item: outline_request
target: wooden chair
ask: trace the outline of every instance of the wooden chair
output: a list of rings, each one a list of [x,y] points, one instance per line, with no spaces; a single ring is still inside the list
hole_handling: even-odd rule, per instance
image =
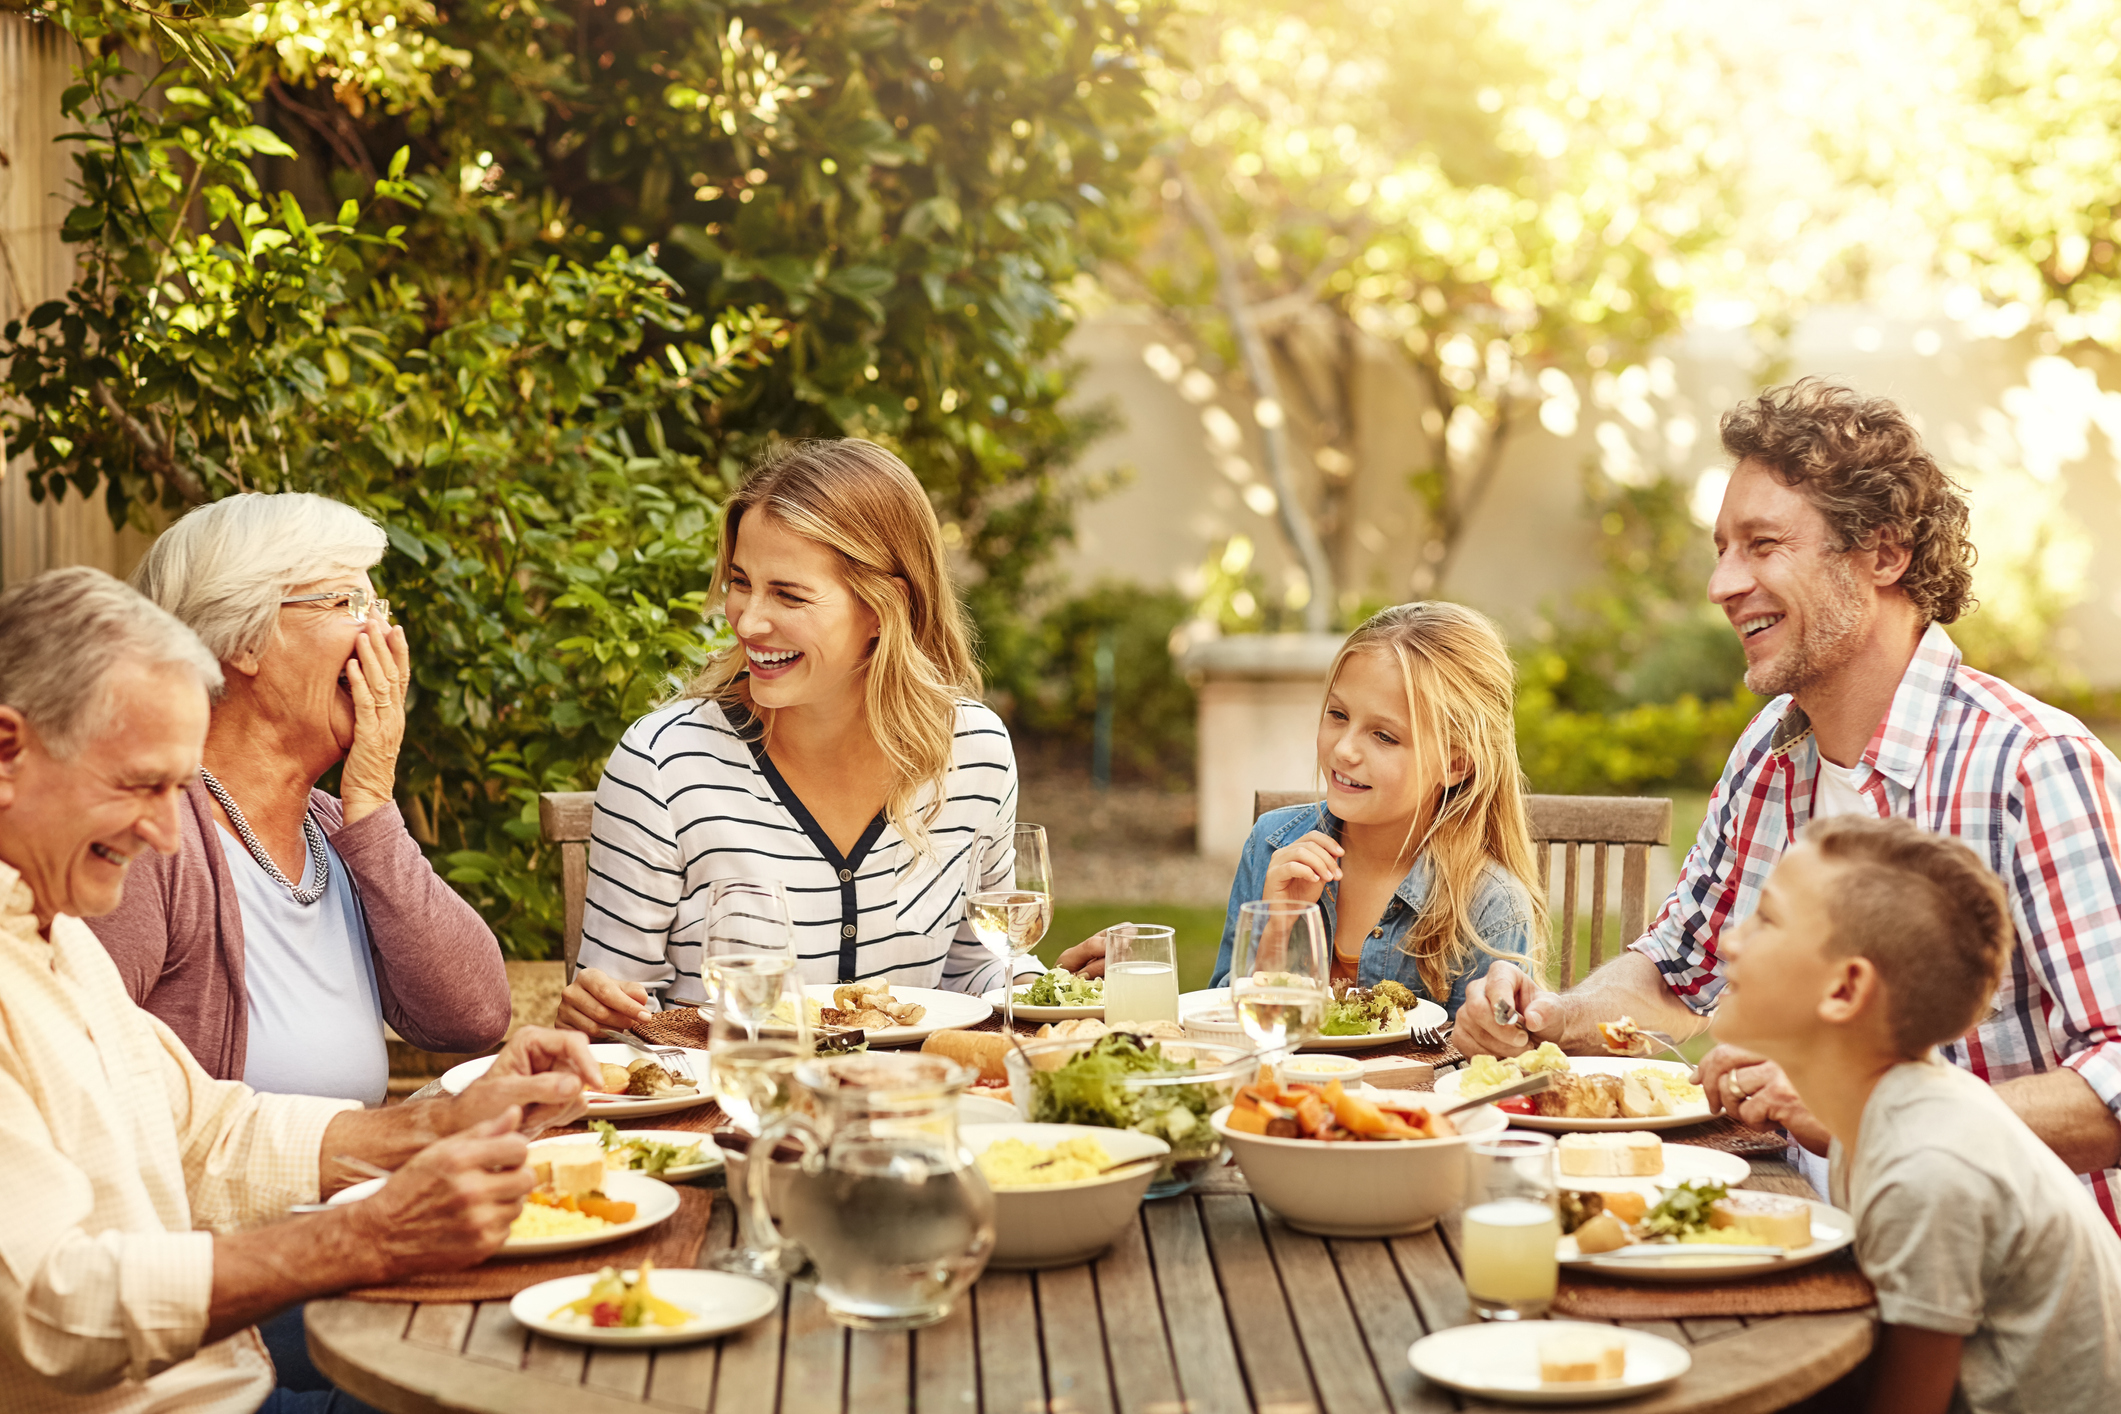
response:
[[[561,863],[564,909],[563,955],[567,980],[573,980],[583,927],[587,872],[587,855],[595,797],[594,792],[549,792],[540,794],[540,826],[545,841],[558,845]]]
[[[1643,934],[1648,924],[1647,873],[1648,849],[1670,843],[1672,804],[1669,798],[1530,795],[1527,799],[1530,832],[1538,855],[1541,888],[1549,888],[1552,854],[1557,845],[1565,852],[1561,896],[1560,987],[1566,988],[1574,982],[1581,851],[1591,850],[1591,894],[1589,924],[1589,967],[1594,970],[1603,961],[1609,857],[1616,848],[1621,854],[1620,938],[1623,946]],[[1254,798],[1254,819],[1268,811],[1323,799],[1317,791],[1258,791]]]

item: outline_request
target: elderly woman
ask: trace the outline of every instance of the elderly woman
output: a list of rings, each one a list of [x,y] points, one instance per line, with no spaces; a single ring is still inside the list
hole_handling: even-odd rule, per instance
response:
[[[410,1042],[437,1051],[477,1051],[502,1040],[510,1018],[509,988],[496,940],[476,912],[437,876],[408,832],[392,794],[410,674],[407,644],[368,577],[387,546],[382,529],[355,509],[319,496],[242,494],[190,512],[158,538],[134,578],[137,588],[194,630],[221,664],[225,685],[213,708],[200,771],[179,808],[180,846],[173,858],[150,853],[133,861],[121,906],[92,923],[138,1005],[164,1019],[210,1074],[261,1090],[381,1103],[388,1087],[385,1020]],[[318,778],[342,763],[338,798],[313,787]]]

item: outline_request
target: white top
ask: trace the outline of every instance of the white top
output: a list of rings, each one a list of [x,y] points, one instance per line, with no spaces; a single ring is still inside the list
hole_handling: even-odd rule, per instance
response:
[[[869,979],[976,994],[1004,984],[1002,960],[980,944],[965,917],[964,888],[970,846],[977,832],[1015,823],[1017,776],[1009,734],[991,710],[971,700],[958,703],[953,765],[942,783],[944,805],[929,824],[929,851],[917,854],[881,813],[844,858],[782,779],[758,741],[755,721],[733,722],[715,702],[685,699],[650,714],[628,728],[608,762],[596,796],[579,964],[645,985],[659,1005],[696,1005],[705,999],[700,977],[709,884],[721,879],[777,879],[786,889],[805,983]],[[1018,960],[1017,972],[1041,970],[1034,957]]]
[[[1851,767],[1839,766],[1821,756],[1816,777],[1811,815],[1815,819],[1852,815],[1879,816],[1879,809],[1873,800],[1862,792],[1857,782],[1868,777],[1871,769],[1861,764]]]
[[[1853,1156],[1834,1145],[1832,1194],[1857,1219],[1856,1257],[1876,1289],[1882,1321],[1965,1337],[1951,1409],[1957,1414],[2094,1414],[2121,1409],[2121,1242],[2084,1186],[1984,1081],[1934,1058],[1896,1066],[1881,1079],[1864,1108]]]
[[[215,831],[228,860],[243,924],[243,966],[249,1018],[243,1082],[257,1091],[355,1100],[367,1106],[380,1105],[387,1096],[389,1065],[382,1012],[365,919],[346,865],[327,840],[330,873],[324,894],[307,907],[296,903],[288,890],[270,878],[239,839],[221,827]],[[305,850],[302,886],[310,882],[311,861]]]

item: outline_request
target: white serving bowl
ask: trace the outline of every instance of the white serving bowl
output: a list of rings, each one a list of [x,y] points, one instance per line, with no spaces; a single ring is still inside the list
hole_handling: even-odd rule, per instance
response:
[[[994,1190],[996,1239],[989,1267],[1024,1269],[1057,1267],[1087,1261],[1101,1253],[1133,1222],[1158,1167],[1145,1162],[1110,1176],[1067,1183]],[[1136,1159],[1160,1158],[1171,1150],[1163,1140],[1133,1131],[1069,1124],[1013,1122],[962,1125],[960,1139],[976,1158],[997,1141],[1014,1138],[1046,1150],[1071,1138],[1088,1137],[1100,1144],[1115,1163]]]
[[[1468,1175],[1467,1142],[1507,1128],[1507,1117],[1491,1105],[1451,1117],[1460,1133],[1448,1138],[1402,1141],[1326,1141],[1269,1137],[1228,1128],[1229,1107],[1216,1111],[1210,1122],[1230,1147],[1254,1195],[1297,1230],[1330,1237],[1385,1237],[1424,1231],[1464,1201]],[[1424,1092],[1391,1092],[1389,1108],[1444,1108],[1444,1101]]]

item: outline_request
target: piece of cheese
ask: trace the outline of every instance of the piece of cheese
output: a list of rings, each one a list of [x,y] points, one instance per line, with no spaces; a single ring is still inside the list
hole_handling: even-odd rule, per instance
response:
[[[1625,1372],[1626,1350],[1623,1337],[1596,1337],[1573,1332],[1543,1337],[1539,1346],[1541,1378],[1544,1383],[1581,1383],[1622,1378]]]
[[[1802,1200],[1774,1194],[1742,1191],[1715,1202],[1711,1207],[1709,1225],[1711,1229],[1736,1229],[1762,1241],[1793,1250],[1808,1246],[1812,1243],[1810,1206]]]
[[[1574,1133],[1564,1135],[1557,1147],[1562,1175],[1572,1177],[1622,1177],[1653,1176],[1663,1173],[1662,1142],[1653,1134],[1639,1131],[1622,1133],[1604,1132]]]
[[[584,1146],[578,1149],[556,1149],[549,1155],[553,1191],[563,1195],[577,1195],[597,1190],[603,1181],[605,1170],[604,1156],[600,1148]]]
[[[1615,1250],[1628,1244],[1630,1237],[1621,1220],[1609,1212],[1601,1212],[1583,1223],[1574,1234],[1579,1252],[1588,1255]]]
[[[1630,1076],[1624,1079],[1620,1104],[1622,1115],[1628,1118],[1640,1118],[1669,1115],[1672,1111],[1670,1095],[1660,1080],[1653,1077]]]

